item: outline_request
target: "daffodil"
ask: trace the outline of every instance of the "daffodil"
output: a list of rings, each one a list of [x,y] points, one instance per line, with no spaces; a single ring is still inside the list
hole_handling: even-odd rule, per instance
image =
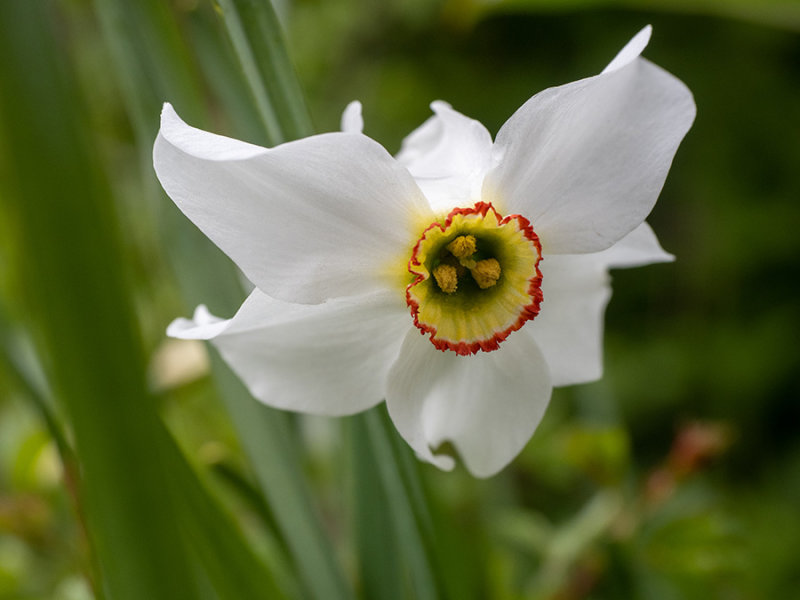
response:
[[[314,136],[268,149],[188,127],[167,104],[154,150],[155,169],[163,187],[180,209],[239,266],[255,288],[232,319],[218,319],[200,305],[192,318],[173,321],[167,333],[175,337],[211,340],[258,400],[277,408],[326,415],[350,415],[384,401],[397,430],[422,459],[449,470],[455,459],[442,449],[452,447],[475,476],[490,476],[508,464],[532,436],[548,404],[553,386],[592,381],[602,374],[602,316],[610,294],[608,269],[671,260],[644,221],[658,197],[677,147],[696,115],[692,95],[680,80],[639,56],[650,36],[649,26],[632,39],[601,74],[533,95],[502,127],[494,140],[481,124],[436,101],[433,116],[407,138],[396,158],[362,132],[360,106],[355,102],[344,112],[343,131]]]

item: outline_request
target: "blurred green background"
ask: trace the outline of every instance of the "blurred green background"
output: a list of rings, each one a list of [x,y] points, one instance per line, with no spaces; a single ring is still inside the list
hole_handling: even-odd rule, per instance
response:
[[[306,134],[310,128],[269,21],[248,1],[3,0],[0,10],[0,319],[3,353],[0,369],[0,599],[156,598],[216,598],[239,597],[733,599],[792,598],[800,587],[800,351],[800,234],[800,3],[787,0],[625,0],[297,0],[277,5],[314,131],[337,130],[341,110],[353,98],[364,102],[365,131],[395,153],[403,137],[429,116],[429,102],[441,98],[495,132],[514,110],[538,90],[598,73],[637,30],[651,23],[655,32],[644,56],[681,78],[694,93],[699,116],[679,151],[650,223],[676,263],[613,272],[614,294],[606,316],[606,375],[599,383],[556,390],[544,423],[518,459],[492,480],[474,480],[460,468],[449,474],[415,462],[377,410],[366,417],[331,420],[281,415],[250,402],[232,376],[198,345],[165,342],[165,325],[204,302],[217,314],[231,315],[245,294],[235,270],[179,214],[158,188],[149,159],[161,102],[169,100],[190,124],[264,145]],[[397,474],[380,462],[393,455]]]

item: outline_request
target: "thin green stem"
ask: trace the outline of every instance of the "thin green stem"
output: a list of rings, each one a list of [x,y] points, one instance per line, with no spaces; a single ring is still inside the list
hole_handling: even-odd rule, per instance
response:
[[[387,432],[380,414],[373,410],[364,415],[368,434],[379,470],[380,480],[385,490],[389,508],[395,521],[395,533],[404,558],[407,562],[415,598],[422,600],[434,600],[440,596],[437,590],[436,580],[419,526],[411,505]]]

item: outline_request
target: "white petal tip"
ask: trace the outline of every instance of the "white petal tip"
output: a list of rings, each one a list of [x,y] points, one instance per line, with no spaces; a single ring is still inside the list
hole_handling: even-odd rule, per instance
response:
[[[211,314],[206,305],[201,304],[196,307],[193,315],[193,319],[196,324],[201,325],[206,325],[215,322],[219,322],[221,319]]]
[[[208,340],[216,337],[220,334],[227,328],[229,321],[215,316],[210,313],[205,305],[200,305],[195,309],[193,319],[179,318],[173,320],[167,328],[166,332],[169,337],[180,339],[187,339]]]
[[[652,25],[647,25],[636,34],[623,48],[604,70],[603,73],[611,72],[619,69],[627,65],[640,56],[643,51],[649,43],[652,33]]]
[[[349,103],[343,112],[340,124],[341,131],[347,133],[355,133],[359,134],[363,132],[364,123],[362,113],[362,106],[361,102],[356,100]]]
[[[181,125],[186,125],[178,115],[171,103],[165,102],[162,107],[160,118],[161,131],[171,128]]]
[[[158,147],[162,142],[166,142],[180,152],[199,159],[215,161],[222,161],[245,160],[266,152],[265,148],[219,135],[203,131],[189,125],[181,119],[170,103],[165,102],[162,108],[159,134],[156,143],[156,152],[162,152]],[[160,178],[159,168],[161,160],[155,159],[156,171]]]
[[[441,470],[446,471],[452,471],[455,465],[455,460],[453,457],[445,455],[439,455],[431,454],[428,456],[417,453],[418,459],[428,462],[432,464]]]
[[[195,326],[193,320],[181,317],[173,320],[168,326],[166,330],[167,337],[181,339],[192,339],[186,337],[186,333],[192,330]]]
[[[609,249],[599,254],[610,268],[623,268],[638,267],[658,263],[667,263],[675,261],[675,256],[665,251],[661,246],[651,227],[645,222]]]

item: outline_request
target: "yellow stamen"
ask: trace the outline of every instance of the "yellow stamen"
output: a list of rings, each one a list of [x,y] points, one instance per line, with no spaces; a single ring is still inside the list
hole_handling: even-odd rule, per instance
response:
[[[463,235],[457,237],[449,243],[446,247],[457,259],[466,259],[476,252],[476,238],[472,235]]]
[[[446,263],[442,263],[433,269],[433,275],[440,289],[446,293],[450,294],[456,292],[458,280],[456,267]]]
[[[477,262],[475,266],[470,270],[473,278],[481,289],[486,289],[495,285],[500,277],[501,271],[500,265],[497,259],[493,258],[489,258]]]

